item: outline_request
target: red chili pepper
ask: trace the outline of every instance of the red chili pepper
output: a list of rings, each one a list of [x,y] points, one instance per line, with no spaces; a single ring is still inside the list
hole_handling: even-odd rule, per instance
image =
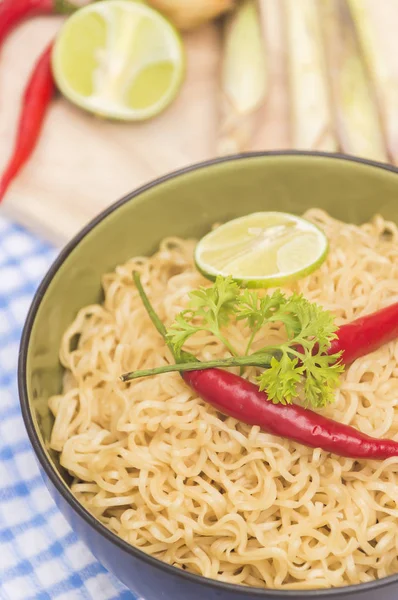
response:
[[[3,0],[0,4],[0,45],[12,29],[24,19],[39,14],[46,14],[54,12],[54,0]]]
[[[47,111],[55,90],[55,86],[51,68],[51,58],[52,42],[40,57],[34,68],[24,94],[16,141],[13,154],[0,180],[0,202],[3,197],[9,185],[18,172],[28,159],[36,145]]]
[[[257,425],[264,431],[280,437],[296,441],[307,446],[320,449],[339,455],[351,458],[381,460],[398,456],[398,441],[373,438],[353,428],[322,416],[312,411],[293,404],[284,405],[272,403],[264,392],[260,391],[256,385],[230,372],[216,368],[181,372],[184,380],[201,398],[221,412],[249,425]],[[133,278],[148,314],[157,330],[167,343],[167,333],[163,324],[154,310],[144,290],[138,272],[133,272]]]
[[[209,369],[201,371],[187,371],[182,374],[183,379],[200,397],[221,412],[249,425],[257,425],[265,432],[295,441],[313,448],[319,447],[326,451],[349,458],[382,460],[392,457],[398,456],[398,441],[373,438],[362,433],[350,426],[339,423],[299,406],[275,404],[269,401],[265,393],[260,391],[256,385],[232,373],[219,369]]]
[[[2,0],[0,3],[0,45],[15,26],[25,19],[36,15],[45,14],[55,14],[60,13],[67,14],[72,12],[78,8],[74,3],[67,0]],[[88,4],[89,0],[83,3]]]
[[[349,364],[358,358],[368,354],[376,350],[383,345],[397,338],[398,336],[398,302],[360,318],[340,327],[337,332],[337,338],[333,340],[327,354],[332,354],[343,351],[342,358],[344,363]]]
[[[291,439],[310,447],[319,447],[326,451],[346,457],[382,460],[394,456],[398,456],[398,441],[373,438],[353,428],[322,416],[310,410],[294,405],[276,405],[269,401],[265,393],[260,391],[257,386],[229,372],[217,369],[209,369],[201,371],[187,371],[181,374],[185,381],[197,392],[200,397],[223,413],[233,417],[247,424],[260,426],[264,431],[284,438]],[[398,302],[340,327],[337,333],[338,337],[332,343],[328,353],[332,354],[342,351],[342,361],[347,364],[375,350],[398,337]]]

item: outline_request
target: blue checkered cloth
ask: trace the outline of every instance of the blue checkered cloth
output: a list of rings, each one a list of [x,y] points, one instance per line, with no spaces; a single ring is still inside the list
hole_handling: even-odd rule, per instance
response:
[[[134,596],[97,561],[83,543],[75,535],[57,508],[44,485],[25,430],[20,412],[16,379],[16,370],[19,344],[22,327],[35,290],[56,254],[54,248],[38,240],[22,228],[0,216],[0,600],[135,600]]]

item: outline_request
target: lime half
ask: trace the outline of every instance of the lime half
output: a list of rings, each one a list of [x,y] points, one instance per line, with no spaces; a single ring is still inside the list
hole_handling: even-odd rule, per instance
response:
[[[217,275],[230,276],[249,287],[268,287],[285,284],[305,276],[317,269],[325,259],[328,251],[328,241],[326,236],[317,226],[302,218],[290,214],[278,212],[259,212],[230,221],[220,226],[201,239],[195,250],[195,261],[198,269],[208,278],[214,280]]]
[[[103,0],[80,9],[65,22],[55,42],[52,59],[54,76],[59,89],[70,101],[91,112],[109,118],[125,120],[143,120],[157,115],[173,100],[181,85],[184,73],[184,54],[180,36],[172,25],[156,11],[143,4],[129,0]]]

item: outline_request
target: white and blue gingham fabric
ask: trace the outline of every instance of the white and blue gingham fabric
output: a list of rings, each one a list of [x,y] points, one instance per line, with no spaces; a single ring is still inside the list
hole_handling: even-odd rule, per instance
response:
[[[26,433],[20,412],[17,388],[16,373],[19,343],[24,321],[35,290],[56,254],[55,249],[37,239],[22,228],[0,216],[0,600],[135,600],[134,595],[105,570],[73,532],[57,508],[43,482]]]

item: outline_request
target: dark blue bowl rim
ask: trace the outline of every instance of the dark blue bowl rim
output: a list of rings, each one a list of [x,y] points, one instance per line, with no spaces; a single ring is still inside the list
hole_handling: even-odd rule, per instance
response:
[[[88,223],[61,251],[50,267],[35,294],[26,319],[22,334],[19,352],[18,371],[18,385],[21,409],[26,429],[35,453],[46,475],[64,499],[82,519],[102,536],[128,554],[139,560],[143,561],[155,568],[186,581],[227,592],[241,593],[242,597],[275,600],[301,600],[315,598],[329,599],[334,598],[338,599],[343,594],[348,595],[359,594],[393,585],[398,585],[398,574],[367,583],[352,585],[336,588],[313,590],[286,590],[255,588],[222,582],[184,571],[161,561],[132,546],[109,530],[89,513],[78,501],[56,473],[47,457],[35,428],[28,399],[27,382],[27,359],[30,337],[35,318],[42,299],[54,276],[59,268],[85,236],[110,214],[126,203],[136,198],[142,193],[158,185],[187,173],[208,168],[221,163],[260,157],[294,156],[301,157],[322,157],[330,159],[358,163],[398,174],[398,168],[391,165],[340,153],[335,153],[294,150],[280,150],[276,151],[249,152],[209,160],[190,165],[159,177],[128,194],[108,207]]]

